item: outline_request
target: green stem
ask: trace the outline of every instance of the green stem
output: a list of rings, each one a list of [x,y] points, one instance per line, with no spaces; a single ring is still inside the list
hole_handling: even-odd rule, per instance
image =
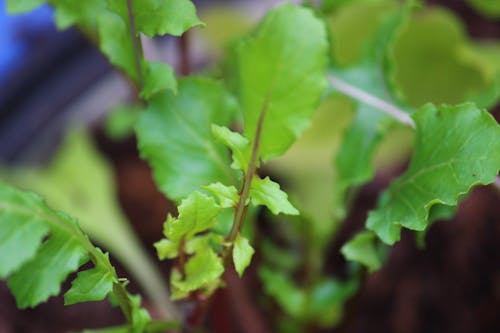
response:
[[[130,36],[132,40],[134,51],[134,57],[136,70],[137,74],[137,78],[139,89],[142,90],[144,83],[144,79],[142,71],[142,66],[143,54],[142,43],[140,37],[137,33],[135,25],[135,21],[132,4],[132,0],[127,0],[127,4],[129,23],[129,28]]]
[[[241,192],[241,194],[236,208],[234,221],[229,235],[227,239],[229,243],[233,243],[241,229],[244,223],[248,207],[248,200],[251,187],[251,183],[257,167],[258,151],[259,150],[260,138],[262,131],[263,123],[268,107],[268,100],[266,97],[258,121],[252,149],[251,156]]]

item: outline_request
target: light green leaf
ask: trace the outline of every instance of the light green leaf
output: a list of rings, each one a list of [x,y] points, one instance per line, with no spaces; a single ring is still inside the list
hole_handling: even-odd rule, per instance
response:
[[[325,28],[321,20],[315,17],[311,10],[290,4],[286,4],[270,10],[254,35],[243,43],[238,49],[239,91],[244,118],[244,132],[246,137],[254,141],[260,116],[264,113],[262,132],[259,147],[259,156],[264,160],[283,154],[308,125],[326,85],[324,72],[327,61],[327,44]]]
[[[141,109],[139,105],[119,105],[110,110],[106,117],[105,126],[106,135],[114,140],[121,140],[133,135],[135,126],[138,120]]]
[[[233,250],[232,252],[234,265],[237,272],[240,278],[245,270],[249,265],[252,257],[255,252],[253,248],[249,243],[248,239],[238,234],[235,240]]]
[[[165,225],[165,234],[170,240],[177,241],[184,237],[188,239],[200,232],[205,231],[216,224],[215,217],[220,213],[220,207],[215,202],[213,198],[197,191],[195,191],[185,199],[182,202],[178,208],[179,216],[177,219],[169,217]]]
[[[227,125],[231,120],[236,110],[236,103],[228,94],[219,83],[208,79],[195,78],[180,79],[177,95],[167,92],[157,94],[150,101],[147,109],[141,116],[137,127],[138,143],[141,154],[152,165],[154,178],[160,190],[170,198],[178,202],[204,185],[220,181],[226,184],[237,184],[235,173],[229,166],[229,157],[225,147],[214,142],[211,132],[211,123]]]
[[[500,18],[500,2],[496,0],[467,0],[470,6],[471,6],[478,12],[482,15],[483,15],[492,19],[496,19]]]
[[[174,281],[174,287],[179,289],[184,292],[190,292],[201,288],[219,279],[224,271],[222,260],[212,249],[208,248],[204,251],[198,252],[188,260],[185,266],[185,271],[186,279]]]
[[[42,4],[46,2],[46,0],[7,0],[6,3],[6,8],[8,13],[13,14],[18,14],[28,12],[36,8]]]
[[[64,297],[65,305],[71,305],[76,303],[102,300],[111,292],[114,279],[113,275],[108,271],[100,267],[97,267],[78,273],[77,277],[73,280],[71,289],[65,293]]]
[[[353,238],[343,245],[341,249],[341,252],[347,260],[358,262],[367,267],[370,272],[378,271],[382,265],[382,259],[378,249],[376,247],[375,243],[376,235],[368,231],[358,233],[354,238]]]
[[[299,211],[288,201],[287,194],[281,190],[278,183],[271,181],[269,177],[262,179],[255,176],[251,184],[250,195],[251,200],[254,205],[264,205],[275,215],[282,213],[290,215],[299,215]]]
[[[77,24],[82,28],[91,31],[97,26],[97,19],[101,13],[105,12],[105,3],[101,0],[87,0],[83,1],[65,0],[49,0],[48,2],[52,4],[55,8],[55,18],[56,26],[60,29],[66,29],[73,25]]]
[[[238,203],[239,197],[238,190],[233,186],[226,186],[219,182],[206,186],[202,186],[203,189],[207,191],[213,195],[217,198],[219,202],[219,206],[222,208],[228,208],[233,207]]]
[[[406,173],[391,184],[389,188],[381,197],[376,210],[369,213],[367,227],[375,232],[386,244],[394,244],[400,237],[401,226],[414,230],[425,230],[429,223],[429,211],[434,204],[455,206],[459,197],[468,192],[475,185],[492,183],[497,175],[500,167],[500,127],[487,112],[479,110],[471,103],[457,106],[445,106],[435,107],[428,104],[413,115],[417,128],[414,156]]]
[[[160,260],[176,258],[178,255],[179,243],[166,239],[161,239],[161,240],[153,244],[156,249],[157,253]]]
[[[137,31],[141,32],[150,37],[168,34],[178,36],[193,27],[199,25],[204,25],[196,15],[196,8],[190,0],[132,0],[132,7]],[[120,0],[107,0],[108,8],[121,16],[128,22],[128,11],[126,1]]]
[[[158,62],[145,61],[142,66],[144,78],[144,86],[140,94],[144,99],[149,99],[155,94],[165,90],[171,90],[175,95],[177,92],[177,83],[172,67],[165,65],[164,63]]]
[[[249,141],[239,133],[231,131],[226,127],[213,124],[211,128],[212,129],[212,133],[216,139],[223,143],[232,150],[232,157],[233,161],[231,166],[233,169],[247,171],[248,166],[250,157],[250,150]]]
[[[98,17],[99,46],[101,50],[107,57],[112,64],[125,71],[128,76],[134,80],[138,80],[138,73],[135,65],[134,52],[134,47],[129,32],[128,24],[119,16],[110,12],[103,12]]]

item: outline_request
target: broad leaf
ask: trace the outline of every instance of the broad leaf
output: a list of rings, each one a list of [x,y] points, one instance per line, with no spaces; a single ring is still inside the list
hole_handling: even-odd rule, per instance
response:
[[[292,215],[299,215],[299,211],[289,202],[287,194],[281,190],[278,183],[271,181],[269,177],[262,179],[258,177],[254,177],[252,182],[249,196],[253,204],[257,206],[262,205],[266,206],[273,214],[277,215],[281,213]]]
[[[149,161],[153,169],[154,178],[161,191],[173,200],[179,201],[203,185],[207,185],[219,181],[225,184],[238,184],[234,171],[229,166],[229,157],[224,146],[215,142],[211,132],[211,123],[227,125],[236,111],[235,101],[228,95],[220,84],[211,80],[198,78],[187,78],[179,81],[178,92],[177,96],[170,92],[159,93],[151,99],[146,111],[141,114],[137,128],[138,142],[141,156]]]
[[[238,234],[235,240],[233,250],[232,252],[234,265],[237,272],[240,277],[242,276],[244,271],[249,265],[252,257],[255,251],[249,243],[248,239]]]
[[[264,113],[262,132],[260,140],[259,156],[264,160],[283,154],[308,125],[326,85],[324,72],[327,61],[327,44],[325,28],[321,20],[315,17],[312,11],[292,4],[286,4],[269,11],[255,34],[241,45],[238,50],[239,91],[244,118],[244,134],[253,142],[261,114]]]
[[[72,288],[64,294],[65,305],[69,305],[82,302],[102,300],[111,292],[114,279],[113,275],[109,272],[100,267],[95,267],[95,268],[80,272],[72,282]]]
[[[132,8],[137,31],[141,32],[150,37],[167,34],[179,36],[186,31],[195,26],[203,24],[196,15],[196,8],[190,0],[132,0]],[[127,1],[119,0],[105,0],[108,4],[108,8],[118,14],[128,22],[128,16]]]
[[[492,183],[500,170],[500,127],[488,113],[480,110],[470,103],[457,106],[445,106],[435,107],[431,105],[424,107],[413,115],[417,128],[414,156],[408,169],[403,176],[393,182],[387,191],[380,198],[377,209],[369,213],[367,227],[375,232],[386,244],[392,244],[399,240],[401,226],[414,230],[425,230],[429,223],[429,210],[436,204],[455,206],[458,199],[475,185]]]

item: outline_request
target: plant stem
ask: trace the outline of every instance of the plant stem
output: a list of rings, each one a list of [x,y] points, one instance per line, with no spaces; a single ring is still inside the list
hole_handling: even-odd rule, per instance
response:
[[[132,40],[134,51],[134,56],[135,64],[137,75],[137,80],[140,91],[144,85],[144,79],[142,71],[142,64],[143,56],[142,43],[140,37],[137,33],[135,25],[135,21],[132,4],[132,0],[127,0],[127,5],[129,21],[129,26],[130,36]]]
[[[397,107],[377,97],[370,94],[365,91],[351,85],[330,75],[327,76],[327,77],[331,85],[338,90],[347,95],[353,98],[371,106],[389,115],[404,124],[406,124],[413,128],[417,127],[412,118],[405,112]]]
[[[189,55],[190,54],[189,49],[190,45],[189,44],[189,31],[187,31],[183,33],[179,39],[179,58],[180,63],[179,68],[180,74],[185,76],[190,74],[191,70],[191,67]]]
[[[242,227],[245,219],[248,207],[248,203],[247,203],[250,191],[252,180],[256,170],[260,138],[262,131],[263,123],[268,107],[268,100],[266,97],[258,121],[252,149],[251,157],[249,162],[248,169],[245,176],[243,185],[235,213],[235,218],[229,235],[227,239],[231,244],[235,239]]]

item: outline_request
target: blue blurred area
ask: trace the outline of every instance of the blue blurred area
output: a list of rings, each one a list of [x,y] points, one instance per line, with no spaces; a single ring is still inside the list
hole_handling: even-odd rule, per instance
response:
[[[0,0],[0,84],[4,82],[15,69],[22,64],[24,59],[34,50],[34,45],[47,34],[56,32],[53,22],[53,16],[51,8],[47,5],[43,5],[29,13],[14,15],[6,13],[6,0]]]

